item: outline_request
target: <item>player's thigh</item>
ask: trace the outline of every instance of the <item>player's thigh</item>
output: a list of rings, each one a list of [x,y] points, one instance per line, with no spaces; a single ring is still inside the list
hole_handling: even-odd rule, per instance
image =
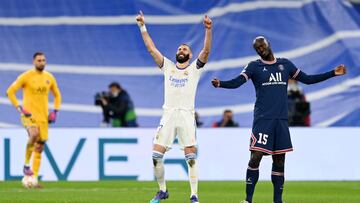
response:
[[[158,145],[160,145],[168,149],[169,147],[170,149],[175,138],[175,117],[176,115],[170,112],[164,112],[163,116],[162,117],[155,136],[153,142],[153,144]]]
[[[21,116],[21,120],[22,124],[27,131],[30,138],[30,139],[34,139],[34,140],[38,139],[39,135],[39,126],[35,119],[31,117],[29,117]]]
[[[38,127],[38,124],[34,118],[30,117],[21,116],[21,122],[23,126],[27,129],[31,127]]]
[[[292,145],[289,128],[288,125],[288,120],[284,119],[282,120],[278,120],[278,122],[276,126],[276,135],[274,144],[274,148],[275,154],[284,153],[290,151],[292,151]]]
[[[183,148],[188,147],[195,146],[197,145],[196,132],[196,127],[195,114],[191,111],[182,111],[181,113],[181,117],[179,117],[179,126],[177,132],[178,137],[180,146]]]
[[[274,150],[273,145],[274,147],[275,131],[275,126],[276,122],[273,120],[262,120],[258,119],[260,120],[254,121],[251,138],[250,143],[250,150],[263,152],[267,154],[272,154]]]

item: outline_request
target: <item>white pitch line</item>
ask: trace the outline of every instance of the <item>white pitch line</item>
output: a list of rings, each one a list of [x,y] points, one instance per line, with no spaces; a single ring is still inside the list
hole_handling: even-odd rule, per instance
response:
[[[344,112],[331,118],[316,124],[315,123],[315,127],[327,127],[338,121],[346,116],[350,113],[352,112],[350,111],[346,112]]]
[[[93,66],[69,65],[50,64],[45,68],[49,71],[55,73],[72,74],[95,75],[124,75],[145,76],[164,75],[159,69],[154,66],[144,67],[125,67]],[[302,57],[316,51],[321,50],[326,47],[331,45],[341,40],[349,38],[360,38],[360,30],[345,30],[343,31],[339,31],[323,39],[311,44],[305,46],[290,50],[276,53],[276,55],[281,57],[285,57],[291,59]],[[222,70],[239,68],[244,66],[251,61],[260,58],[256,55],[251,56],[242,57],[209,62],[205,67],[205,71],[217,71]],[[25,71],[32,67],[32,64],[5,63],[0,63],[0,71]]]
[[[354,86],[360,86],[360,76],[357,77],[343,81],[342,83],[325,88],[322,89],[317,91],[312,92],[307,94],[306,99],[307,97],[308,101],[313,101],[334,95],[345,91],[349,89]]]
[[[137,187],[135,186],[130,188],[131,187],[125,188],[127,187],[115,188],[91,188],[93,187],[85,188],[73,188],[69,187],[63,188],[45,188],[40,191],[42,193],[50,193],[55,192],[59,193],[64,192],[101,192],[105,191],[114,192],[120,192],[135,191],[144,190],[149,191],[153,190],[153,188],[147,187]],[[0,193],[5,193],[14,192],[18,193],[30,191],[33,189],[22,188],[24,189],[13,189],[9,188],[9,189],[0,190]]]
[[[0,128],[17,128],[21,126],[19,126],[14,124],[2,122],[0,122]]]

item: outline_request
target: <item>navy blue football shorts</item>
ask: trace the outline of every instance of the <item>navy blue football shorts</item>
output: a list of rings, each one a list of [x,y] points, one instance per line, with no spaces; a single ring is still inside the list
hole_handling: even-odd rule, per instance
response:
[[[287,119],[259,119],[254,121],[252,131],[250,142],[250,151],[258,151],[263,152],[268,155],[281,154],[291,151],[293,151]]]

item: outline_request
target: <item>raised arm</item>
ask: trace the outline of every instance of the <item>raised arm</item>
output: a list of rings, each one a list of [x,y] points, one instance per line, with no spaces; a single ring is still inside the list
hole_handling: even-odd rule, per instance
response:
[[[308,75],[305,73],[298,70],[299,71],[298,75],[294,75],[294,78],[299,81],[305,84],[312,84],[321,82],[335,76],[338,76],[346,74],[346,69],[345,65],[342,64],[338,66],[333,70],[322,74],[312,75]]]
[[[146,29],[144,15],[142,11],[140,11],[136,18],[137,23],[140,29],[142,37],[144,41],[144,43],[154,60],[157,65],[161,68],[163,66],[164,58],[163,56],[158,49],[157,49],[150,36]]]
[[[202,63],[206,63],[208,60],[209,54],[210,54],[212,39],[212,21],[206,14],[203,21],[203,23],[205,27],[205,35],[204,46],[202,50],[200,52],[198,58]]]

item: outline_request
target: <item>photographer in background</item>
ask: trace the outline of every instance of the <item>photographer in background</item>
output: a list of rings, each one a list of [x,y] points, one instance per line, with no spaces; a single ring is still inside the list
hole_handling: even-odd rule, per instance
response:
[[[298,84],[296,80],[289,79],[288,84],[288,110],[289,126],[310,126],[310,103],[306,101],[305,95],[302,89]]]
[[[233,120],[233,114],[231,110],[228,109],[224,111],[222,119],[219,121],[214,123],[212,127],[239,127],[239,124]]]
[[[95,95],[95,105],[101,106],[103,111],[103,122],[106,126],[117,127],[138,127],[138,124],[136,122],[136,117],[133,103],[129,95],[125,90],[121,88],[120,84],[116,82],[112,82],[109,86],[109,92],[100,92]]]

